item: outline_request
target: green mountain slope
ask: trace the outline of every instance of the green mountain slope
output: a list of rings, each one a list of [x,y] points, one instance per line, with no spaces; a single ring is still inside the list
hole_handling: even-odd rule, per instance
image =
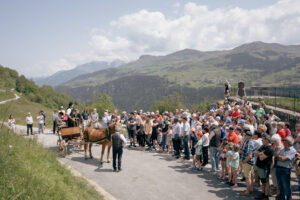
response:
[[[138,107],[149,109],[150,101],[159,99],[163,96],[176,92],[180,93],[185,99],[185,104],[190,105],[200,101],[205,97],[209,96],[215,98],[221,98],[223,94],[220,88],[222,88],[225,80],[229,80],[234,87],[241,80],[245,81],[246,86],[256,85],[257,86],[262,85],[266,86],[271,85],[299,85],[300,79],[300,45],[296,45],[286,46],[278,44],[271,44],[260,42],[253,42],[255,43],[245,44],[231,50],[221,51],[202,52],[195,50],[187,49],[164,56],[159,56],[143,55],[138,60],[116,68],[104,70],[77,77],[76,78],[56,87],[57,91],[68,94],[74,98],[75,96],[84,101],[89,101],[93,93],[98,92],[110,94],[116,106],[122,109],[132,109]],[[207,94],[204,92],[216,90],[219,92]],[[189,93],[190,97],[183,91],[188,91],[191,89],[195,89]],[[191,93],[198,93],[203,95],[199,96],[191,95]]]
[[[155,75],[166,78],[171,82],[196,88],[220,85],[226,80],[236,83],[241,79],[245,81],[247,85],[255,83],[257,85],[278,84],[276,85],[289,84],[297,84],[297,80],[300,80],[300,75],[292,72],[298,71],[300,64],[300,45],[286,46],[278,44],[271,44],[259,42],[252,43],[243,45],[231,50],[225,51],[202,52],[200,51],[187,49],[164,56],[152,56],[146,55],[142,56],[136,61],[115,69],[110,69],[96,72],[85,76],[81,76],[74,79],[63,84],[65,86],[71,87],[88,86],[93,86],[97,85],[126,76],[129,76],[134,74]],[[274,73],[280,73],[289,79],[283,77],[281,81],[273,80],[269,77]]]

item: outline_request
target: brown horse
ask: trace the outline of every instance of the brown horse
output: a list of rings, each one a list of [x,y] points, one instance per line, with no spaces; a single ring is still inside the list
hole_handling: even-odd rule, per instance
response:
[[[88,127],[85,129],[83,134],[84,138],[84,142],[85,159],[87,159],[87,147],[89,143],[89,152],[90,158],[93,158],[91,150],[93,143],[100,144],[102,145],[101,157],[100,158],[100,163],[103,164],[103,157],[105,150],[106,147],[108,147],[107,154],[107,161],[109,164],[110,160],[110,152],[112,145],[112,143],[111,138],[108,138],[108,132],[109,130],[109,134],[113,134],[116,132],[116,128],[119,128],[121,124],[118,122],[114,122],[106,128],[101,129],[97,129],[93,127]]]

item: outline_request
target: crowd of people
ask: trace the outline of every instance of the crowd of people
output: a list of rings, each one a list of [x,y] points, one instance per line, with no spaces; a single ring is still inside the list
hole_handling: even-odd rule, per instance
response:
[[[191,112],[187,109],[177,109],[173,112],[145,112],[141,110],[128,113],[124,111],[120,115],[117,109],[113,112],[106,110],[101,118],[95,108],[90,114],[86,108],[81,114],[78,109],[73,109],[72,102],[66,111],[61,107],[58,111],[54,110],[52,117],[53,121],[53,133],[56,133],[58,125],[72,127],[81,124],[84,128],[90,125],[96,128],[106,128],[113,120],[119,120],[128,134],[130,142],[127,148],[139,148],[145,151],[156,151],[160,153],[168,153],[176,159],[182,158],[186,160],[192,160],[191,170],[203,171],[204,167],[210,162],[212,173],[218,173],[220,179],[226,181],[230,186],[237,187],[239,181],[246,181],[245,191],[240,195],[247,196],[252,195],[254,184],[261,184],[261,194],[255,199],[268,199],[270,195],[274,195],[278,199],[292,199],[291,182],[291,174],[294,169],[299,182],[298,188],[300,191],[300,121],[296,124],[294,132],[290,131],[290,123],[280,121],[273,111],[265,112],[265,105],[262,99],[256,109],[244,98],[232,100],[226,97],[224,103],[217,108],[213,108],[205,113],[195,111]],[[39,132],[43,133],[45,122],[45,114],[41,111],[37,117]],[[27,135],[32,129],[33,119],[29,112],[26,118],[27,126]],[[9,120],[9,124],[15,124],[12,115]],[[237,178],[242,175],[242,179]]]
[[[300,191],[300,121],[296,124],[294,133],[290,129],[290,124],[287,122],[282,122],[272,111],[265,113],[265,105],[262,99],[256,109],[245,99],[238,99],[232,101],[226,100],[219,108],[210,110],[206,113],[196,112],[190,112],[182,109],[171,112],[165,111],[162,115],[159,111],[153,112],[134,111],[128,114],[124,111],[121,116],[117,116],[128,130],[128,134],[130,141],[128,148],[139,148],[149,151],[165,152],[170,154],[177,159],[181,157],[186,160],[192,159],[192,165],[189,169],[202,171],[203,169],[210,161],[212,173],[219,173],[220,180],[226,180],[228,184],[234,187],[238,186],[238,181],[246,181],[246,186],[245,191],[240,195],[247,196],[253,194],[254,184],[261,184],[261,195],[254,197],[257,199],[268,199],[270,195],[276,196],[276,199],[292,199],[291,182],[291,178],[292,170],[295,170],[298,181],[298,188]],[[242,179],[237,178],[241,175]],[[103,115],[108,117],[112,115]]]

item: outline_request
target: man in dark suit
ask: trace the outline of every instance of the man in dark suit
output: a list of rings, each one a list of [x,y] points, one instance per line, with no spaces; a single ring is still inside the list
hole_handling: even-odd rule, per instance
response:
[[[121,171],[121,162],[123,151],[123,146],[125,146],[126,142],[126,140],[123,134],[120,133],[120,130],[117,130],[115,134],[112,134],[112,139],[113,157],[113,168],[116,173],[117,169],[119,171]],[[118,156],[118,169],[116,165],[116,160]]]

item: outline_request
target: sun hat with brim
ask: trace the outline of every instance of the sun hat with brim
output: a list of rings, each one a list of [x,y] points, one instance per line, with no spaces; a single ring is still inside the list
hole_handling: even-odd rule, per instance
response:
[[[294,140],[291,136],[287,136],[283,141],[288,142],[289,145],[292,146],[293,146]]]

